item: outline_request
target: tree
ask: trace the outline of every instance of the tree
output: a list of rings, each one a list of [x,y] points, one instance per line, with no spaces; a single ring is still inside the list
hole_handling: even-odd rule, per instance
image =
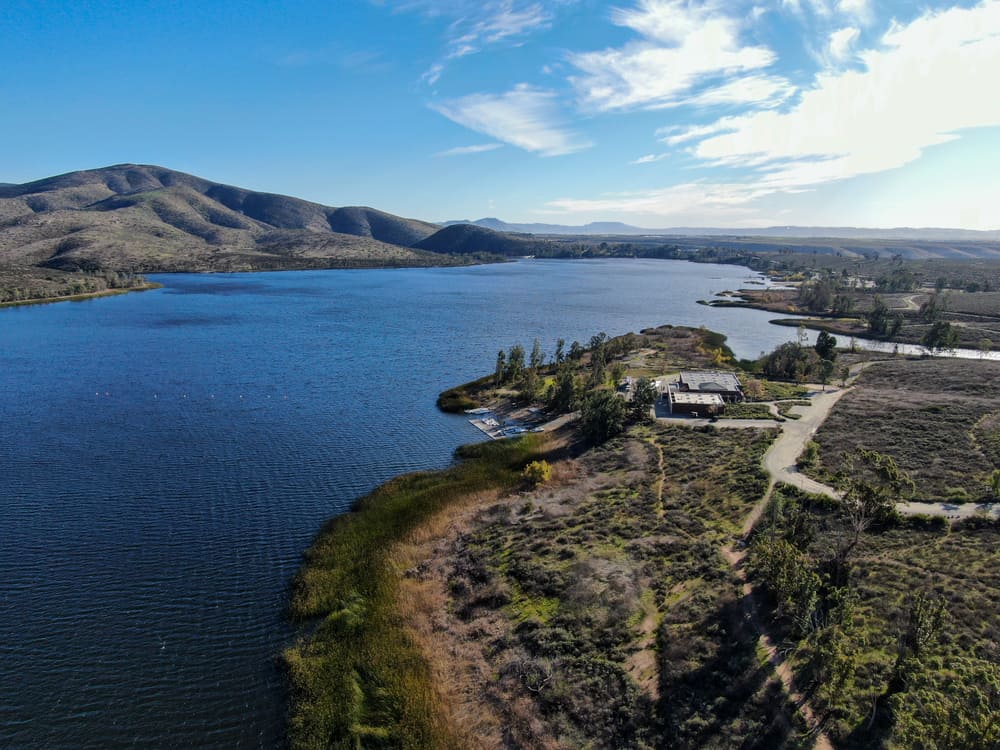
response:
[[[631,406],[632,418],[636,420],[647,419],[651,408],[655,402],[658,395],[656,388],[651,380],[644,377],[639,379],[635,385],[632,395]]]
[[[895,503],[913,491],[914,483],[907,473],[901,469],[892,457],[869,449],[859,448],[852,453],[846,454],[843,465],[836,478],[838,484],[843,490],[842,507],[853,531],[853,537],[841,551],[840,557],[844,560],[857,544],[861,536],[872,524],[888,521],[896,516]]]
[[[585,351],[584,347],[579,342],[574,340],[569,348],[568,359],[575,361],[578,361],[582,358]]]
[[[921,340],[921,344],[929,351],[949,350],[956,348],[959,338],[959,332],[949,322],[943,321],[937,321],[931,327]]]
[[[617,387],[624,378],[627,371],[627,369],[623,363],[619,362],[615,362],[611,367],[610,378],[613,387]]]
[[[614,392],[602,390],[590,393],[584,400],[581,407],[581,426],[584,434],[594,442],[600,444],[624,431],[626,414],[625,401]]]
[[[818,366],[818,372],[825,391],[825,386],[829,383],[835,368],[834,361],[827,359],[822,359]]]
[[[544,354],[541,347],[539,339],[534,339],[534,340],[529,362],[532,370],[537,371],[544,363]]]
[[[562,367],[557,374],[555,382],[550,392],[548,403],[548,408],[558,414],[569,413],[577,407],[577,394],[576,379],[570,367]]]
[[[555,362],[558,366],[564,362],[565,358],[564,348],[566,343],[564,339],[560,338],[557,340],[556,347],[554,357]]]
[[[869,332],[879,335],[883,335],[888,331],[889,325],[889,308],[881,297],[876,295],[874,299],[872,308],[866,316]]]
[[[748,379],[745,383],[743,387],[744,396],[750,401],[760,401],[765,399],[766,392],[762,382],[758,379]]]
[[[935,292],[921,305],[919,312],[920,317],[925,321],[929,323],[936,321],[940,317],[941,313],[947,310],[948,302],[947,296],[939,293]]]
[[[990,490],[994,496],[1000,499],[1000,469],[994,469],[990,476],[989,483]]]
[[[509,352],[507,358],[507,363],[505,375],[505,381],[516,385],[520,380],[522,376],[525,364],[525,352],[522,346],[518,344],[512,347]]]
[[[760,576],[777,601],[779,613],[790,618],[799,632],[807,632],[818,603],[821,580],[803,553],[787,540],[782,538],[769,539],[765,537],[758,537],[753,546],[750,559],[751,572]]]
[[[497,355],[494,377],[495,387],[498,387],[502,386],[505,380],[506,372],[506,356],[504,350],[500,349]]]
[[[814,348],[821,359],[826,360],[835,361],[837,354],[836,350],[837,344],[837,339],[826,331],[821,331],[818,336]]]

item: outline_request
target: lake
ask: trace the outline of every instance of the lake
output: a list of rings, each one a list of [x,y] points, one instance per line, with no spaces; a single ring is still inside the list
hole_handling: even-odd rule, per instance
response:
[[[448,465],[455,446],[483,438],[463,417],[440,414],[433,405],[440,390],[492,371],[497,351],[519,342],[529,349],[535,336],[552,353],[557,338],[585,342],[599,330],[615,335],[661,324],[705,326],[724,332],[738,357],[752,357],[796,336],[796,330],[767,325],[768,312],[699,306],[695,301],[757,277],[743,268],[663,260],[529,261],[465,268],[155,276],[164,289],[82,302],[0,310],[0,478],[0,746],[70,748],[180,747],[267,748],[281,746],[286,696],[276,657],[293,635],[282,617],[287,587],[302,553],[325,519],[348,508],[354,499],[397,473]]]

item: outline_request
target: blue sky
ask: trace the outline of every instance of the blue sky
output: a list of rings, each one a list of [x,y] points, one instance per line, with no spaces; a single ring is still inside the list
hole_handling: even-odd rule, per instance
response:
[[[1000,228],[1000,1],[915,3],[892,0],[644,0],[363,0],[279,2],[106,0],[98,3],[2,0],[0,15],[0,181],[20,182],[68,171],[125,162],[153,163],[254,189],[285,193],[333,205],[363,204],[430,221],[495,216],[511,221],[574,223],[614,219],[648,227],[822,225]]]

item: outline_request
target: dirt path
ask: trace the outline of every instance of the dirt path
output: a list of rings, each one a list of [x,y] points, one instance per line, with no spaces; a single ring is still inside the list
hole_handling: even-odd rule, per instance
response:
[[[836,491],[800,473],[796,465],[797,459],[837,402],[850,389],[836,389],[818,393],[812,397],[810,407],[791,407],[802,416],[797,420],[790,420],[782,423],[780,435],[765,455],[763,465],[773,483],[780,482],[789,484],[810,493],[840,497]]]
[[[741,529],[741,536],[746,538],[764,511],[777,482],[787,483],[809,492],[831,494],[835,491],[801,474],[796,467],[797,458],[840,398],[847,392],[847,388],[822,391],[814,395],[808,407],[792,407],[801,418],[781,423],[781,433],[765,454],[761,464],[770,478],[768,490],[745,519]],[[795,704],[813,733],[815,750],[834,750],[830,740],[822,730],[822,724],[813,708],[796,683],[795,676],[783,653],[778,649],[759,613],[758,600],[759,594],[748,578],[743,563],[748,552],[731,545],[723,548],[722,553],[741,583],[745,615],[759,635],[759,642],[791,701]]]
[[[809,702],[797,686],[794,673],[783,654],[776,645],[758,611],[758,594],[754,586],[748,579],[743,564],[746,553],[745,549],[738,551],[727,545],[723,550],[723,555],[741,582],[742,600],[746,616],[751,625],[758,634],[758,642],[767,655],[767,660],[780,680],[789,699],[798,709],[814,736],[813,750],[834,750],[831,742],[822,729],[822,723]]]

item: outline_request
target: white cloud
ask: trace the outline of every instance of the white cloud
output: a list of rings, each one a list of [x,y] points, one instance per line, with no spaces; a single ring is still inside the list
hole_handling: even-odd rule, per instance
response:
[[[428,17],[451,19],[446,32],[443,60],[434,63],[420,78],[432,86],[437,82],[446,68],[446,62],[476,53],[486,47],[507,42],[514,42],[539,30],[549,28],[555,14],[541,2],[519,0],[410,0],[388,3],[396,10],[402,12],[416,12]]]
[[[847,59],[851,55],[853,46],[860,36],[860,30],[855,27],[845,27],[831,33],[827,49],[830,57],[834,62],[841,62]]]
[[[767,108],[778,106],[796,92],[795,87],[786,79],[780,76],[762,75],[750,75],[737,78],[686,99],[685,104],[699,106],[708,106],[724,104],[744,104]]]
[[[740,40],[741,20],[725,14],[715,2],[696,5],[680,0],[641,0],[634,9],[615,9],[611,18],[617,25],[632,29],[643,38],[621,47],[570,55],[570,61],[582,74],[571,79],[583,104],[601,110],[673,106],[699,95],[695,90],[701,86],[716,84],[726,76],[725,93],[716,96],[728,102],[755,102],[759,93],[759,77],[756,89],[748,88],[744,98],[739,83],[746,75],[775,63],[776,55],[768,47],[744,45]],[[699,94],[710,98],[710,89]]]
[[[637,158],[628,163],[632,165],[636,165],[657,162],[669,156],[666,152],[659,154],[648,154]]]
[[[1000,69],[1000,0],[986,0],[974,8],[927,13],[907,25],[894,24],[883,37],[879,48],[857,53],[865,69],[819,73],[814,83],[788,112],[764,111],[721,119],[712,124],[665,135],[667,144],[700,139],[691,152],[709,164],[754,169],[758,175],[756,184],[772,191],[794,189],[897,168],[918,159],[925,148],[957,138],[959,130],[1000,125],[1000,97],[995,95]]]
[[[489,143],[485,144],[455,147],[447,150],[435,153],[434,157],[447,157],[469,155],[492,151],[503,147],[502,143]]]
[[[862,22],[867,23],[871,21],[873,16],[869,0],[839,0],[837,4],[837,11],[843,14],[852,16]]]
[[[548,26],[552,19],[551,14],[539,3],[522,4],[509,0],[502,0],[498,2],[489,2],[478,5],[478,14],[461,18],[452,25],[453,35],[449,57],[454,58],[474,53],[484,46],[498,43],[511,38],[518,37]]]
[[[436,111],[463,126],[531,152],[546,156],[564,155],[588,148],[593,145],[574,132],[562,126],[554,92],[519,83],[514,89],[502,94],[476,94],[429,105]]]

